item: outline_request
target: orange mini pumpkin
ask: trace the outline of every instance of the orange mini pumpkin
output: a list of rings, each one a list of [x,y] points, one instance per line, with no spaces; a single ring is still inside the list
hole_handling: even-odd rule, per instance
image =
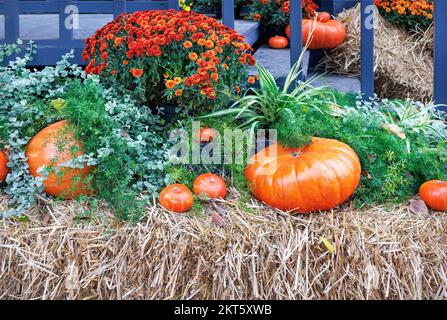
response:
[[[196,134],[196,136],[200,142],[204,143],[208,143],[212,141],[217,135],[218,133],[212,128],[206,127],[204,128],[200,128]]]
[[[323,11],[323,12],[318,13],[317,16],[317,21],[323,22],[327,22],[327,21],[331,20],[331,16],[330,13],[326,12]]]
[[[198,176],[195,180],[193,184],[193,189],[197,196],[204,195],[211,199],[221,198],[223,199],[227,193],[227,189],[225,181],[219,176],[215,174],[210,173],[206,173]]]
[[[346,37],[346,28],[342,23],[336,20],[331,20],[329,14],[325,13],[320,13],[317,17],[316,21],[311,19],[302,19],[302,41],[304,46],[307,43],[310,35],[312,36],[309,43],[309,49],[332,49],[337,47],[345,41]],[[290,25],[287,25],[285,32],[290,40]]]
[[[434,210],[441,211],[447,211],[447,182],[438,180],[431,180],[426,182],[420,187],[419,194],[421,198],[427,205],[429,207]]]
[[[68,122],[64,120],[53,124],[47,127],[34,136],[28,144],[26,151],[26,155],[28,159],[29,169],[30,173],[35,177],[42,176],[37,172],[40,167],[45,166],[49,168],[56,167],[76,157],[80,156],[83,152],[81,144],[73,138],[73,134],[69,129]],[[86,177],[93,167],[85,166],[81,169],[74,169],[67,167],[61,167],[51,171],[43,183],[45,192],[53,196],[69,199],[82,195],[86,195],[91,193],[91,191],[84,181]]]
[[[8,160],[6,154],[2,151],[0,151],[0,182],[1,182],[6,178],[8,171],[7,164]]]
[[[259,152],[253,156],[251,164],[246,167],[245,174],[252,192],[256,198],[277,209],[302,213],[321,210],[328,210],[339,205],[349,198],[356,189],[360,181],[361,167],[359,159],[355,152],[347,145],[339,141],[330,139],[313,138],[311,144],[298,148],[286,148],[276,143]]]
[[[194,203],[194,198],[192,192],[188,188],[188,187],[182,184],[173,184],[164,188],[161,192],[159,196],[159,204],[167,210],[179,213],[185,212],[191,209]]]
[[[283,36],[274,36],[269,39],[268,43],[271,48],[278,49],[282,49],[287,47],[289,42],[287,38]]]

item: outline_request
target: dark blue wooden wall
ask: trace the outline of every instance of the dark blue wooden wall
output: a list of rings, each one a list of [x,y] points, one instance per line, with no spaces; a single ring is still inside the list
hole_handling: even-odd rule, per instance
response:
[[[67,16],[64,9],[69,5],[76,5],[81,13],[104,13],[116,16],[123,12],[133,12],[138,10],[179,8],[178,0],[60,0],[0,0],[0,13],[5,13],[5,39],[0,42],[13,43],[20,35],[19,24],[19,15],[25,13],[52,13],[59,14],[59,39],[51,40],[35,40],[38,47],[38,54],[33,64],[48,65],[53,64],[70,49],[75,49],[76,63],[83,63],[81,56],[84,44],[82,39],[73,39],[73,30],[64,28],[64,22]],[[447,105],[447,0],[435,0],[435,39],[434,80],[434,94],[436,103]],[[374,96],[374,55],[373,0],[359,0],[361,4],[362,29],[361,54],[361,90],[366,99]],[[291,0],[291,16],[290,20],[291,28],[291,64],[296,62],[302,49],[301,21],[302,17],[301,8],[301,0]],[[230,27],[234,27],[234,0],[222,0],[223,10],[223,22]],[[335,1],[331,0],[321,0],[334,6],[333,10],[340,9],[341,2],[346,4],[346,0]],[[443,107],[446,111],[447,107]]]

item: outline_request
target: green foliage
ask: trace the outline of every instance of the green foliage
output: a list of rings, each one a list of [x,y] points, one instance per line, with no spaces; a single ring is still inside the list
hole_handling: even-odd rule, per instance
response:
[[[263,26],[272,31],[279,28],[283,30],[289,22],[290,1],[286,0],[253,0],[250,6],[250,14],[251,18],[257,21],[260,21]],[[318,8],[318,5],[312,0],[302,0],[303,16],[304,18],[308,18],[313,16]]]
[[[307,106],[295,106],[301,110],[301,112],[293,112],[289,109],[288,112],[282,112],[274,126],[277,131],[277,138],[280,143],[285,146],[295,148],[305,145],[310,144],[312,136],[308,132],[306,122],[304,121],[306,116],[305,113],[309,111]]]
[[[257,130],[260,129],[272,128],[280,119],[284,120],[284,129],[291,126],[287,121],[295,121],[295,117],[299,117],[299,114],[293,114],[292,109],[307,110],[310,101],[322,99],[325,92],[311,86],[310,83],[313,79],[302,82],[297,80],[301,73],[300,67],[304,54],[304,50],[295,65],[291,69],[286,78],[284,86],[281,89],[277,84],[273,75],[262,66],[258,66],[260,88],[250,88],[244,96],[236,101],[229,109],[217,111],[201,118],[215,118],[225,116],[232,116],[235,121],[240,121],[238,128],[250,130],[250,138],[253,142]],[[287,145],[300,144],[304,141],[310,141],[310,137],[301,137],[301,132],[294,132],[293,137],[287,135]],[[293,138],[298,140],[292,141]]]
[[[191,6],[194,11],[201,12],[205,12],[209,10],[214,9],[215,4],[216,5],[220,6],[222,4],[222,0],[195,0],[191,1],[185,0],[186,4],[190,4],[191,2]],[[237,6],[244,6],[250,4],[251,0],[234,0],[234,5]]]
[[[245,155],[240,163],[234,153],[231,163],[225,163],[223,154],[219,164],[172,164],[167,168],[166,173],[170,183],[182,183],[191,188],[196,177],[203,173],[212,172],[222,176],[225,180],[228,186],[233,186],[238,192],[238,199],[239,205],[249,211],[246,205],[251,198],[250,192],[247,185],[245,177],[245,167],[247,163],[248,145],[248,138],[243,139],[243,149],[239,151]],[[201,119],[200,124],[203,127],[210,127],[219,132],[220,136],[224,137],[225,130],[233,130],[238,129],[231,116],[217,118],[209,118]],[[169,130],[176,128],[183,128],[188,134],[190,144],[194,143],[194,138],[195,134],[192,130],[192,122],[196,120],[192,118],[185,118],[172,126]],[[222,153],[225,146],[224,138],[219,141]]]
[[[167,158],[167,145],[164,140],[157,132],[161,131],[158,118],[153,116],[149,108],[137,104],[131,97],[116,93],[113,89],[104,90],[95,76],[83,80],[81,69],[68,63],[69,55],[65,56],[56,67],[48,67],[40,71],[32,71],[25,68],[25,64],[31,57],[32,49],[23,59],[17,59],[8,66],[1,67],[0,80],[0,90],[5,103],[0,106],[0,148],[8,147],[9,170],[4,191],[9,197],[9,204],[12,209],[6,212],[1,212],[0,216],[20,215],[25,210],[35,204],[35,195],[43,192],[43,181],[46,177],[36,178],[29,175],[25,151],[28,141],[37,133],[50,124],[66,118],[71,125],[77,139],[82,142],[85,151],[83,156],[73,159],[69,165],[80,167],[86,165],[97,165],[92,175],[96,197],[106,200],[121,219],[137,221],[143,215],[144,201],[155,195],[165,183],[162,172]]]
[[[52,111],[43,101],[48,101],[54,98],[63,91],[67,80],[71,78],[81,76],[82,70],[78,67],[69,63],[70,54],[65,55],[55,67],[47,67],[40,71],[33,71],[26,68],[26,64],[31,60],[36,48],[31,41],[22,59],[18,58],[6,65],[0,66],[0,95],[2,99],[0,106],[0,149],[7,147],[9,173],[6,178],[6,186],[3,190],[8,196],[11,209],[5,212],[0,212],[0,217],[21,215],[23,211],[36,203],[34,194],[42,192],[43,188],[42,181],[44,177],[36,179],[29,174],[25,153],[25,148],[29,140],[38,132],[46,126],[60,119],[60,115]],[[18,53],[23,42],[19,41],[15,44],[0,46],[0,59],[3,60],[14,53]]]
[[[294,111],[296,120],[292,126],[287,126],[287,121],[277,124],[278,137],[288,137],[306,135],[336,139],[346,143],[352,147],[359,157],[361,162],[363,171],[360,185],[355,194],[355,200],[358,205],[401,201],[416,193],[420,185],[424,182],[431,179],[446,179],[447,153],[445,148],[446,144],[446,124],[441,115],[434,111],[436,106],[430,105],[425,106],[420,103],[409,101],[390,101],[386,100],[370,103],[354,100],[352,94],[343,95],[333,91],[335,100],[329,100],[311,101],[310,105],[317,105],[319,109],[311,108],[306,112],[295,107]],[[399,138],[396,133],[390,132],[383,126],[392,120],[406,135],[405,139]]]
[[[162,139],[149,128],[156,128],[156,123],[149,110],[131,105],[123,104],[110,97],[111,91],[101,92],[101,87],[90,79],[83,83],[79,81],[74,81],[69,85],[63,98],[66,102],[66,106],[60,110],[73,127],[77,140],[82,141],[86,155],[94,155],[93,162],[97,164],[94,174],[94,187],[98,197],[105,199],[121,219],[135,221],[143,216],[144,202],[136,200],[138,193],[143,191],[152,195],[165,183],[162,178],[163,162],[165,158],[165,146]],[[110,101],[106,101],[108,96]]]

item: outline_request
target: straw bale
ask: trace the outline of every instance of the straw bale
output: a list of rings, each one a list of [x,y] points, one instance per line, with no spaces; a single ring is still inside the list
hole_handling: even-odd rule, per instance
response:
[[[432,100],[433,94],[433,27],[425,32],[421,31],[411,35],[407,32],[392,25],[383,19],[376,9],[374,15],[375,21],[374,25],[375,31],[375,89],[380,98],[405,98],[409,97],[417,100],[426,101]],[[360,43],[361,39],[360,20],[360,8],[357,6],[340,13],[337,18],[347,26],[347,38],[344,44],[333,50],[326,52],[326,56],[319,65],[325,67],[327,71],[340,74],[346,74],[360,76]]]
[[[223,203],[225,227],[219,227],[213,224],[211,217],[215,207],[206,206],[202,215],[168,213],[155,206],[147,207],[147,218],[135,225],[118,222],[104,206],[94,212],[91,220],[76,221],[75,216],[86,215],[91,208],[75,201],[38,205],[28,212],[29,222],[13,219],[0,221],[0,299],[445,299],[447,295],[447,221],[442,214],[413,214],[406,205],[389,208],[382,206],[357,211],[348,205],[329,212],[294,216],[271,209],[254,200],[243,207],[238,199],[237,191],[233,189],[231,197]],[[327,239],[331,245],[324,245],[322,238]]]

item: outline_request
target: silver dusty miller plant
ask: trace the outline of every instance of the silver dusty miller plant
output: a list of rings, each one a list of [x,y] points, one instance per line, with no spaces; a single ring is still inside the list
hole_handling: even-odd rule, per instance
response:
[[[73,55],[72,53],[63,56],[61,61],[54,67],[47,67],[40,71],[27,69],[26,64],[32,60],[32,56],[36,53],[34,43],[30,42],[23,57],[19,57],[0,67],[0,149],[7,148],[9,174],[6,179],[6,186],[3,191],[8,195],[10,210],[0,213],[0,217],[5,217],[22,214],[24,210],[34,205],[36,201],[35,194],[43,191],[43,182],[45,175],[39,178],[35,178],[28,173],[28,166],[24,150],[26,145],[31,137],[22,135],[23,128],[30,126],[37,120],[44,125],[49,124],[57,120],[57,115],[44,116],[34,104],[43,99],[50,99],[64,91],[65,79],[72,77],[82,77],[82,69],[75,65],[71,65],[68,61]],[[19,39],[16,44],[0,45],[0,62],[4,62],[10,55],[19,53],[23,42]]]
[[[31,59],[36,50],[31,42],[25,55],[10,62],[4,66],[0,66],[0,150],[7,149],[9,173],[4,184],[0,188],[8,197],[10,210],[0,213],[0,218],[20,215],[36,203],[35,195],[43,192],[43,181],[50,172],[57,172],[61,167],[80,168],[86,164],[99,166],[109,158],[117,156],[116,151],[109,142],[120,140],[127,144],[127,153],[124,158],[132,159],[132,169],[128,174],[129,178],[134,176],[129,187],[135,193],[143,193],[149,196],[155,194],[166,181],[161,173],[167,161],[167,146],[163,138],[155,132],[160,132],[159,118],[153,115],[148,107],[140,106],[128,95],[122,93],[118,94],[113,88],[107,89],[102,87],[97,77],[86,77],[82,69],[68,62],[73,56],[72,52],[64,56],[55,67],[46,67],[40,71],[27,69],[26,65]],[[74,79],[81,79],[82,83],[93,82],[104,100],[107,116],[113,125],[113,136],[101,136],[97,149],[52,168],[41,168],[39,172],[42,176],[36,179],[29,174],[25,150],[30,139],[39,131],[49,125],[64,118],[63,114],[55,110],[51,103],[58,100],[65,95]],[[0,46],[0,62],[9,56],[18,52],[22,42],[16,44]]]

